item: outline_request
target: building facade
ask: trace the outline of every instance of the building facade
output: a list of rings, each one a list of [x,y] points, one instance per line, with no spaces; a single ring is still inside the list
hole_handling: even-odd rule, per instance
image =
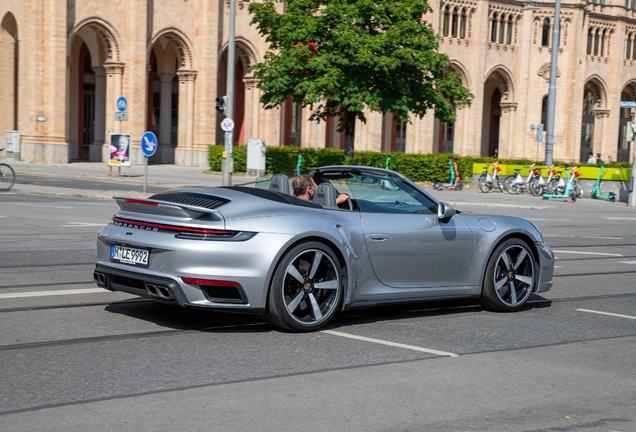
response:
[[[160,147],[150,162],[207,167],[207,147],[222,142],[221,115],[216,110],[215,97],[225,95],[229,13],[227,0],[0,0],[0,131],[15,130],[21,133],[21,160],[33,162],[64,163],[75,161],[107,161],[108,133],[121,132],[133,134],[132,163],[143,163],[139,140],[147,129],[156,133]],[[433,11],[425,18],[440,36],[440,50],[451,58],[451,67],[474,96],[471,107],[457,106],[457,120],[453,123],[439,123],[430,112],[423,119],[412,118],[410,123],[396,123],[391,114],[367,113],[367,123],[356,123],[355,149],[420,153],[452,152],[468,156],[497,155],[502,158],[543,158],[545,141],[537,143],[530,126],[545,123],[551,52],[558,48],[558,70],[554,146],[554,159],[573,162],[585,160],[590,152],[621,161],[632,160],[624,130],[632,112],[620,108],[620,101],[636,101],[636,9],[635,0],[607,0],[603,3],[577,2],[561,3],[560,41],[553,42],[554,2],[540,2],[460,0],[431,0]],[[292,145],[343,148],[345,139],[337,130],[337,118],[317,124],[308,121],[311,111],[288,102],[276,110],[264,110],[259,102],[260,92],[249,66],[262,60],[268,46],[251,23],[247,0],[236,0],[235,140],[244,145],[249,138],[264,138],[267,145]],[[128,121],[115,121],[116,101],[121,96],[128,98]]]

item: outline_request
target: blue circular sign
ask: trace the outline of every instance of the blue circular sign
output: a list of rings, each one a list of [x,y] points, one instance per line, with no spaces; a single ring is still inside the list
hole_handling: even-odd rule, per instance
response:
[[[141,143],[141,147],[143,152],[145,156],[150,157],[154,155],[156,151],[158,146],[158,142],[156,136],[153,132],[148,131],[142,136]]]
[[[125,97],[122,96],[117,99],[117,109],[121,112],[125,112],[127,109],[127,101]]]

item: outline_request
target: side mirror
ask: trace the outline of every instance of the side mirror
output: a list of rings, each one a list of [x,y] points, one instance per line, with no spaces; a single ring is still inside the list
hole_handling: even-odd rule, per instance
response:
[[[447,220],[451,218],[452,216],[456,214],[456,210],[451,206],[443,202],[439,202],[438,207],[438,218],[442,220]]]

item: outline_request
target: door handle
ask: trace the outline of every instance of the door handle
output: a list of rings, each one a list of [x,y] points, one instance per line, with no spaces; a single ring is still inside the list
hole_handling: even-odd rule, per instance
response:
[[[382,241],[392,238],[387,234],[382,234],[379,233],[375,234],[370,234],[370,238],[373,240]]]

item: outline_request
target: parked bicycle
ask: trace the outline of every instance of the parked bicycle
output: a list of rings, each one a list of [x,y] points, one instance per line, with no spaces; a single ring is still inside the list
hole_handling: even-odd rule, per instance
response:
[[[500,182],[498,172],[501,171],[501,168],[496,166],[499,162],[491,162],[493,171],[492,176],[487,168],[479,178],[479,184],[480,188],[483,193],[488,193],[493,187],[496,184],[501,192],[503,192],[503,186]]]
[[[0,191],[7,191],[11,189],[15,182],[16,176],[13,168],[9,165],[5,163],[0,163]],[[0,152],[5,149],[0,148]]]
[[[549,165],[545,167],[548,169],[548,177],[549,178],[545,179],[542,174],[542,169],[534,169],[535,176],[529,186],[531,194],[535,196],[540,196],[544,194],[552,194],[554,191],[555,186],[556,188],[555,176],[558,176],[557,171],[553,169],[554,165]]]
[[[564,166],[567,182],[561,177],[557,186],[553,194],[543,194],[543,199],[556,198],[564,198],[568,200],[568,202],[575,202],[577,198],[583,197],[583,191],[576,178],[579,174],[575,170],[578,166],[570,166],[572,167]]]
[[[517,194],[523,190],[529,189],[529,186],[533,180],[537,177],[537,174],[533,171],[533,167],[537,164],[532,164],[530,165],[526,165],[525,168],[530,168],[529,173],[527,179],[524,180],[523,176],[520,173],[521,168],[515,169],[515,173],[511,176],[505,180],[505,187],[508,193],[513,194]]]

